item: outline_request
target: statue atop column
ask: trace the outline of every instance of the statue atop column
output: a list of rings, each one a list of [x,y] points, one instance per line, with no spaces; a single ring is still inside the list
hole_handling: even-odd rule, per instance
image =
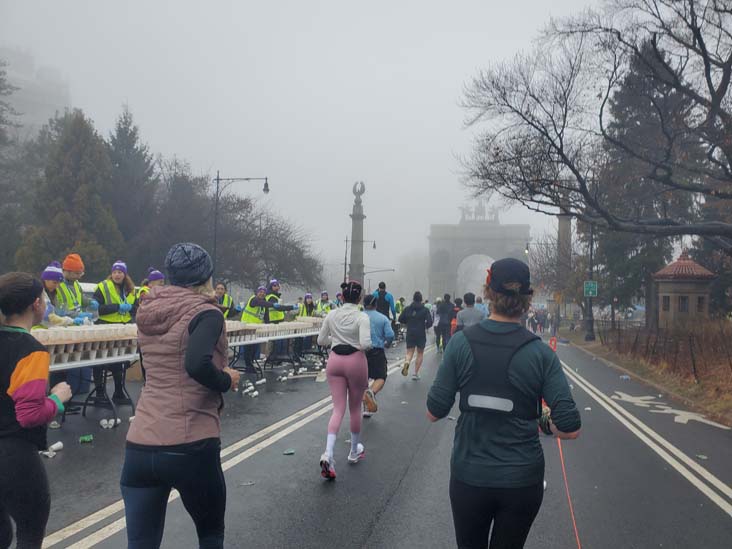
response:
[[[357,181],[353,187],[353,193],[355,197],[352,213],[350,216],[352,220],[351,247],[349,274],[349,279],[353,279],[358,280],[361,284],[365,284],[364,277],[363,248],[363,222],[366,217],[363,212],[362,196],[365,192],[365,184],[361,181]]]

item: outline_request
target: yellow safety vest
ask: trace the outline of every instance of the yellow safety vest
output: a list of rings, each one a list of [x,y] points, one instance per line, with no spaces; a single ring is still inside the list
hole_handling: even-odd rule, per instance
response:
[[[285,318],[285,313],[281,311],[278,311],[273,308],[269,308],[269,320],[271,323],[283,321]],[[266,296],[265,298],[268,302],[272,300],[269,298],[275,298],[274,302],[280,304],[280,297],[273,293]]]
[[[242,313],[242,322],[259,324],[264,322],[265,311],[265,307],[252,307],[252,301],[256,298],[256,294],[250,297],[244,310]]]
[[[113,281],[108,280],[99,283],[97,287],[103,295],[105,304],[116,304],[121,305],[123,302]],[[130,323],[132,319],[130,312],[122,313],[118,312],[99,316],[100,320],[110,323]],[[135,303],[136,298],[134,292],[126,296],[125,302],[131,305]]]
[[[230,309],[233,303],[233,299],[230,295],[226,294],[224,294],[222,298],[222,303],[219,304],[227,309],[224,312],[224,319],[228,318],[228,315],[230,311]]]
[[[141,286],[143,287],[140,287],[137,293],[137,300],[141,299],[142,296],[150,291],[150,287],[146,286]]]
[[[309,317],[314,315],[312,314],[308,314],[304,303],[300,304],[299,303],[298,317]],[[317,311],[315,307],[313,309],[313,313]]]
[[[71,290],[66,281],[61,282],[57,290],[57,309],[72,313],[81,311],[83,303],[83,296],[79,281],[73,281],[73,287]]]
[[[324,302],[321,300],[319,300],[316,305],[316,311],[322,315],[323,316],[327,315],[332,309],[332,304],[328,301]]]

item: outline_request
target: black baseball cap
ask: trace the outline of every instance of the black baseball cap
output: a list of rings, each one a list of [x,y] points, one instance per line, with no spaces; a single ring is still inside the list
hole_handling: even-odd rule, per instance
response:
[[[510,258],[505,258],[494,262],[488,272],[486,283],[492,290],[505,295],[533,295],[533,290],[531,287],[530,272],[528,265],[518,259]],[[507,289],[506,285],[518,283],[521,286],[517,290]]]

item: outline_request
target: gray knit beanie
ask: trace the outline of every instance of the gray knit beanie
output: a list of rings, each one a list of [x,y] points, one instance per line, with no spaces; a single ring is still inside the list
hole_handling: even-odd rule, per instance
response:
[[[191,243],[179,243],[172,246],[168,252],[165,259],[165,269],[168,274],[168,280],[171,285],[186,287],[196,286],[204,284],[213,275],[213,264],[210,256],[207,251],[197,244]]]

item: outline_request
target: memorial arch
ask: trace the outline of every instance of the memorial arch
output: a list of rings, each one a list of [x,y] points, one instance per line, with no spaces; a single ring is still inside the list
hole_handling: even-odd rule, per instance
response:
[[[495,259],[514,257],[525,261],[525,248],[530,238],[530,225],[501,224],[496,214],[490,218],[470,220],[463,217],[460,223],[452,225],[432,225],[430,229],[429,242],[430,265],[429,270],[429,298],[434,299],[446,293],[459,296],[468,291],[476,292],[480,288],[460,287],[458,280],[458,270],[463,261],[474,256],[484,256]],[[485,277],[485,270],[490,266],[487,264],[482,267],[483,281]],[[473,275],[469,280],[476,280]]]

